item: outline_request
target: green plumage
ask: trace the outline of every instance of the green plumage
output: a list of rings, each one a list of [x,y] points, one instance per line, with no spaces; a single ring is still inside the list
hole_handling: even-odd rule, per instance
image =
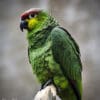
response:
[[[46,20],[41,21],[41,26],[39,23],[33,30],[29,31],[28,32],[27,37],[29,45],[28,52],[30,64],[32,65],[33,72],[35,73],[40,83],[43,84],[51,78],[53,79],[54,83],[58,89],[58,94],[61,98],[63,100],[81,100],[82,92],[82,81],[81,77],[82,65],[81,65],[79,49],[76,43],[68,32],[64,29],[60,27],[59,26],[57,22],[50,16],[44,12],[41,12],[39,18],[43,18],[42,17]]]

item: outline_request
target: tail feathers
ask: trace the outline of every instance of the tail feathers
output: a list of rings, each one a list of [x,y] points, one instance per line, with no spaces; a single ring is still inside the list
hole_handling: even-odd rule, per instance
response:
[[[74,93],[73,90],[72,91],[70,87],[69,89],[67,89],[63,91],[61,91],[61,93],[59,95],[61,99],[62,100],[77,100],[77,98]]]
[[[69,80],[70,87],[69,85],[68,88],[66,90],[60,91],[60,94],[59,94],[61,98],[61,100],[82,100],[82,86],[81,82],[82,84],[81,80],[75,81]]]
[[[82,84],[81,80],[76,81],[72,80],[69,79],[69,82],[77,98],[77,100],[82,100]]]

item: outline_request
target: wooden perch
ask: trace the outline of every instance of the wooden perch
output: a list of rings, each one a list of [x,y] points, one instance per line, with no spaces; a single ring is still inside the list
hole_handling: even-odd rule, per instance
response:
[[[38,91],[34,99],[35,100],[61,100],[57,95],[55,86],[54,85],[50,85],[40,91]]]

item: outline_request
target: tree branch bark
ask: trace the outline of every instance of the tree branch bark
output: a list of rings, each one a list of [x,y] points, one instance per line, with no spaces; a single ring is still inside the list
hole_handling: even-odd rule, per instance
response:
[[[61,100],[57,95],[56,89],[54,85],[50,85],[48,86],[40,91],[39,90],[35,96],[34,100]]]

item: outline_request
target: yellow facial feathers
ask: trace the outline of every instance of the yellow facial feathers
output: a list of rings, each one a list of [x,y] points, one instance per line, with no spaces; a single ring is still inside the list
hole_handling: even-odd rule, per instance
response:
[[[33,19],[29,19],[28,22],[28,28],[31,29],[34,27],[35,27],[35,26],[38,22],[37,18],[31,18]]]

